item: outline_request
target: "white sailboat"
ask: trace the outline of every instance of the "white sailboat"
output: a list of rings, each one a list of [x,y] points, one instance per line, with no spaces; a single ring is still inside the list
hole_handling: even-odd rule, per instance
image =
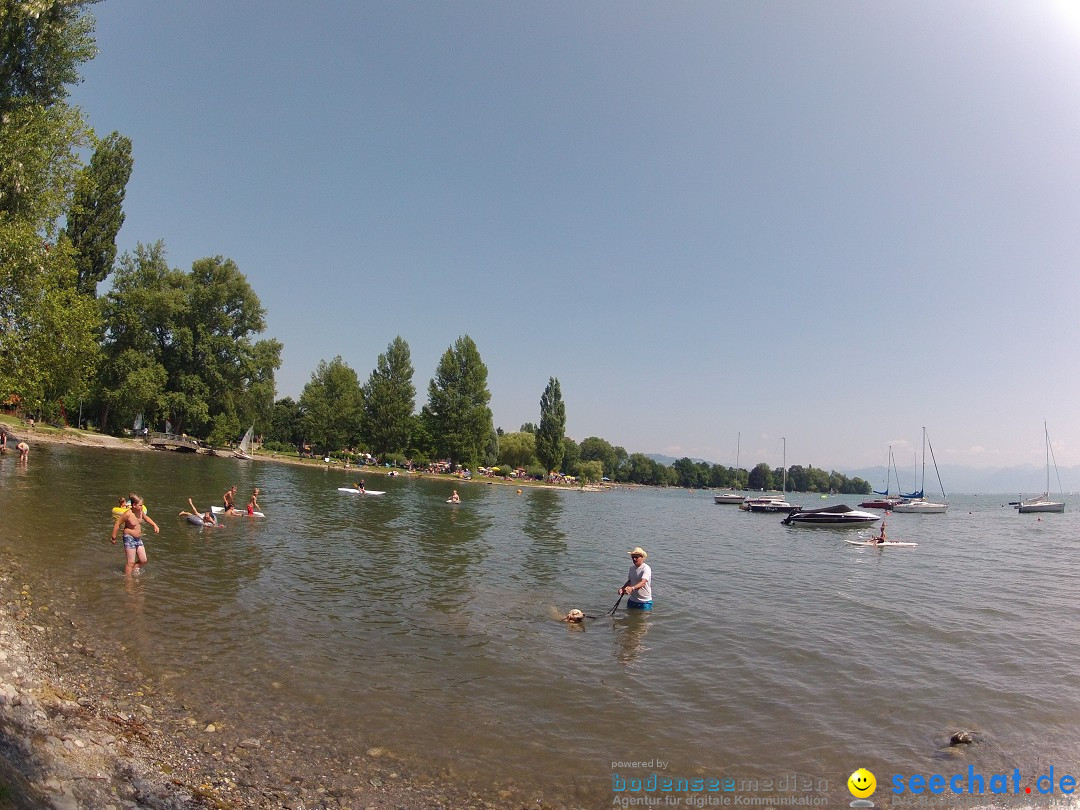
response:
[[[742,504],[746,497],[746,495],[735,492],[723,492],[714,495],[714,503],[719,504]],[[739,458],[741,447],[741,432],[739,432],[737,442],[737,455],[735,471],[736,479],[736,484],[738,483],[739,467]]]
[[[246,432],[240,443],[239,448],[233,451],[233,455],[238,458],[249,460],[253,459],[252,451],[253,431],[253,424]]]
[[[891,511],[898,513],[928,514],[943,513],[947,511],[947,501],[931,445],[930,446],[931,456],[943,498],[943,503],[933,503],[924,497],[914,498],[892,506]],[[920,487],[920,493],[925,492],[925,456],[926,448],[929,443],[925,427],[923,427],[923,442],[922,481]]]
[[[1066,510],[1064,502],[1051,501],[1049,497],[1049,471],[1052,455],[1052,449],[1047,428],[1044,421],[1044,430],[1046,446],[1046,470],[1047,478],[1046,491],[1042,495],[1035,498],[1020,501],[1017,507],[1019,513],[1028,513],[1043,512],[1062,513]],[[1059,491],[1061,487],[1060,480],[1056,465],[1056,459],[1054,459],[1055,474],[1058,475]]]

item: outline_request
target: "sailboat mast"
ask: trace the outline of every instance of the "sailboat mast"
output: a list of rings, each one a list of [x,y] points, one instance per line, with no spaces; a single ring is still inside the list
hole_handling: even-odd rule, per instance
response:
[[[786,437],[782,437],[783,447],[783,480],[782,491],[786,496],[786,479],[787,475],[786,458]]]
[[[1046,421],[1044,419],[1044,431],[1046,447],[1046,487],[1047,499],[1049,496],[1049,477],[1050,455],[1050,444],[1048,434],[1048,429]]]
[[[741,432],[739,432],[737,438],[737,456],[736,465],[734,473],[735,481],[735,489],[739,489],[740,479],[739,469],[741,445]]]
[[[926,430],[924,425],[923,430],[923,443],[922,460],[921,491],[925,494],[925,464],[926,442]]]

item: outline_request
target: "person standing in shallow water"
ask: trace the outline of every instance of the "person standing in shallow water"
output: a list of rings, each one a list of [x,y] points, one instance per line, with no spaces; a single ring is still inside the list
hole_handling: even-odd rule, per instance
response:
[[[155,533],[159,533],[159,526],[145,514],[142,497],[132,493],[131,498],[132,507],[117,517],[112,533],[111,540],[114,545],[117,541],[117,532],[123,525],[123,539],[126,558],[125,575],[130,575],[134,571],[140,570],[147,562],[145,547],[141,538],[141,523],[145,521],[153,527]]]
[[[627,580],[619,590],[620,595],[624,594],[629,596],[627,604],[628,609],[639,610],[652,610],[652,574],[651,567],[644,562],[648,555],[641,547],[637,547],[627,553],[631,556],[632,561]]]

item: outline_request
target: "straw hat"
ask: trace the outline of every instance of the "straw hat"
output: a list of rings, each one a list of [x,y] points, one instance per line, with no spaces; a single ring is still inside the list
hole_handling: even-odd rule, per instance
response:
[[[641,555],[643,559],[647,559],[648,554],[640,547],[636,547],[627,553],[631,556],[637,555]]]
[[[573,609],[568,612],[567,617],[568,619],[576,621],[584,618],[584,615],[582,611],[578,609]]]

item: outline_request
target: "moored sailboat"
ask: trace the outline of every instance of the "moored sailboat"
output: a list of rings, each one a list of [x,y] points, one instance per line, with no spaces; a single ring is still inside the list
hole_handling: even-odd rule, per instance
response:
[[[948,505],[933,451],[927,436],[926,428],[923,427],[922,481],[920,486],[919,497],[906,500],[893,506],[892,511],[898,513],[925,514],[943,513],[947,511]],[[943,498],[943,503],[934,503],[922,496],[925,489],[925,452],[929,444],[932,460]]]
[[[742,504],[746,499],[746,495],[735,492],[722,492],[714,495],[714,503],[719,504]],[[737,451],[735,472],[736,484],[732,489],[737,489],[739,473],[739,461],[741,446],[741,434],[739,432],[737,442]]]
[[[1038,512],[1061,513],[1065,512],[1065,505],[1063,501],[1051,501],[1049,494],[1049,471],[1052,455],[1052,449],[1046,425],[1044,421],[1044,430],[1046,446],[1046,490],[1042,495],[1035,498],[1020,501],[1017,505],[1018,513],[1034,513]],[[1055,458],[1054,460],[1055,475],[1058,475],[1059,491],[1061,490],[1060,477],[1057,470]]]

